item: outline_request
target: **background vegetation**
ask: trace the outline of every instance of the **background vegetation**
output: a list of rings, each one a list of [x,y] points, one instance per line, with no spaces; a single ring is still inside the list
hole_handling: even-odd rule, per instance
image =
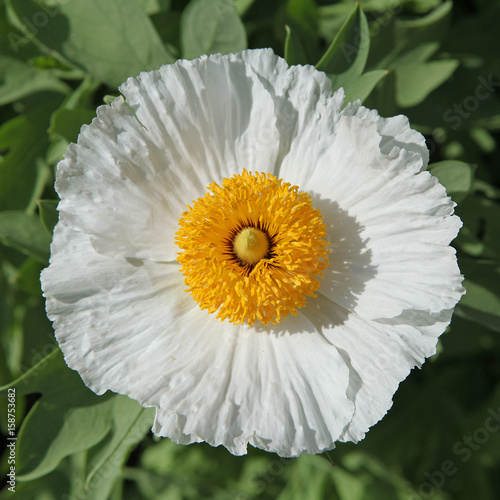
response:
[[[499,160],[500,100],[499,1],[385,0],[344,1],[303,0],[0,0],[0,385],[4,385],[0,406],[2,433],[8,438],[7,387],[16,388],[16,493],[3,489],[0,499],[46,500],[57,499],[276,499],[283,500],[440,499],[495,500],[500,490],[500,188]],[[204,53],[233,52],[246,48],[271,47],[291,64],[315,64],[331,76],[334,87],[345,86],[349,100],[359,98],[385,116],[403,113],[426,135],[431,153],[431,171],[445,184],[465,225],[455,243],[467,291],[439,345],[439,353],[402,383],[389,413],[359,444],[341,444],[327,455],[286,459],[251,448],[246,457],[233,457],[225,449],[206,445],[176,446],[167,439],[157,439],[149,432],[154,414],[128,398],[112,394],[96,397],[64,363],[45,314],[38,273],[47,265],[52,229],[57,219],[57,197],[53,189],[55,167],[70,142],[76,140],[81,124],[91,122],[97,106],[110,102],[125,78],[183,57],[192,59]],[[2,461],[2,477],[6,479],[10,449],[6,448]]]

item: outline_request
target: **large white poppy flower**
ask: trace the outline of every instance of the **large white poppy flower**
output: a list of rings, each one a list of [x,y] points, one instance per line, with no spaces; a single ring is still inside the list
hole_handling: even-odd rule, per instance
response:
[[[422,136],[411,129],[404,115],[386,119],[354,102],[342,110],[343,90],[332,93],[329,77],[309,66],[290,66],[270,50],[250,50],[238,54],[181,61],[127,80],[120,88],[122,95],[109,106],[100,107],[92,124],[82,128],[77,144],[72,144],[58,167],[56,187],[60,197],[60,220],[55,229],[50,266],[41,275],[49,315],[68,366],[78,371],[87,385],[98,394],[111,390],[157,408],[153,432],[183,444],[205,441],[215,446],[223,444],[233,455],[245,454],[248,444],[289,457],[333,448],[336,441],[358,441],[387,411],[399,383],[435,351],[437,339],[449,323],[453,309],[463,292],[454,250],[448,245],[462,226],[443,187],[425,170],[429,156]]]

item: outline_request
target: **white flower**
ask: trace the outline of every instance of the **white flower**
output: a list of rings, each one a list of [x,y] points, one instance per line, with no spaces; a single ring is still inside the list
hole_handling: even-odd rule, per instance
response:
[[[215,446],[223,444],[233,455],[245,454],[248,444],[289,457],[333,448],[336,441],[358,441],[388,411],[399,382],[434,353],[437,339],[449,323],[453,309],[463,292],[454,250],[448,245],[462,226],[443,187],[425,170],[429,156],[422,136],[411,129],[404,115],[386,119],[354,102],[342,110],[343,90],[332,93],[329,77],[309,66],[290,67],[270,50],[250,50],[238,54],[178,62],[128,80],[120,88],[122,95],[109,106],[100,107],[92,124],[82,128],[77,144],[72,144],[58,167],[56,187],[60,197],[60,220],[55,229],[50,266],[41,275],[48,313],[68,365],[79,372],[88,387],[100,395],[108,389],[135,398],[144,406],[157,407],[153,433],[183,444],[205,441]]]

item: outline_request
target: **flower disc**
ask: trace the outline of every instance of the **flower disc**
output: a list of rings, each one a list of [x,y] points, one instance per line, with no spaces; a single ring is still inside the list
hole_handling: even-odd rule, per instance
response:
[[[193,207],[181,216],[176,242],[183,251],[178,258],[185,276],[185,282],[199,306],[211,313],[217,312],[217,318],[237,324],[247,321],[250,326],[258,320],[264,324],[277,323],[289,313],[296,314],[296,309],[305,305],[306,296],[313,296],[319,285],[316,275],[321,275],[328,262],[327,256],[326,230],[320,212],[312,207],[310,195],[269,174],[260,173],[252,174],[244,170],[242,174],[224,180],[221,186],[213,182],[209,187],[211,192],[194,202]]]

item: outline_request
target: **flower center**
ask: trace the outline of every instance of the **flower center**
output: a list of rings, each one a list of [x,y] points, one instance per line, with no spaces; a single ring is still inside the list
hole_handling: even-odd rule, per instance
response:
[[[195,201],[180,218],[176,241],[181,250],[178,257],[188,290],[201,308],[217,314],[217,318],[237,324],[247,321],[250,326],[258,320],[264,324],[277,323],[289,314],[297,314],[297,309],[305,305],[307,296],[315,296],[314,292],[320,287],[317,278],[328,265],[326,231],[320,212],[312,207],[310,195],[269,174],[244,172],[224,180],[221,186],[213,182],[208,188],[210,192]]]
[[[269,249],[269,244],[267,235],[262,231],[253,227],[245,227],[236,235],[233,241],[233,247],[235,255],[243,262],[249,265],[253,265],[265,257]]]

